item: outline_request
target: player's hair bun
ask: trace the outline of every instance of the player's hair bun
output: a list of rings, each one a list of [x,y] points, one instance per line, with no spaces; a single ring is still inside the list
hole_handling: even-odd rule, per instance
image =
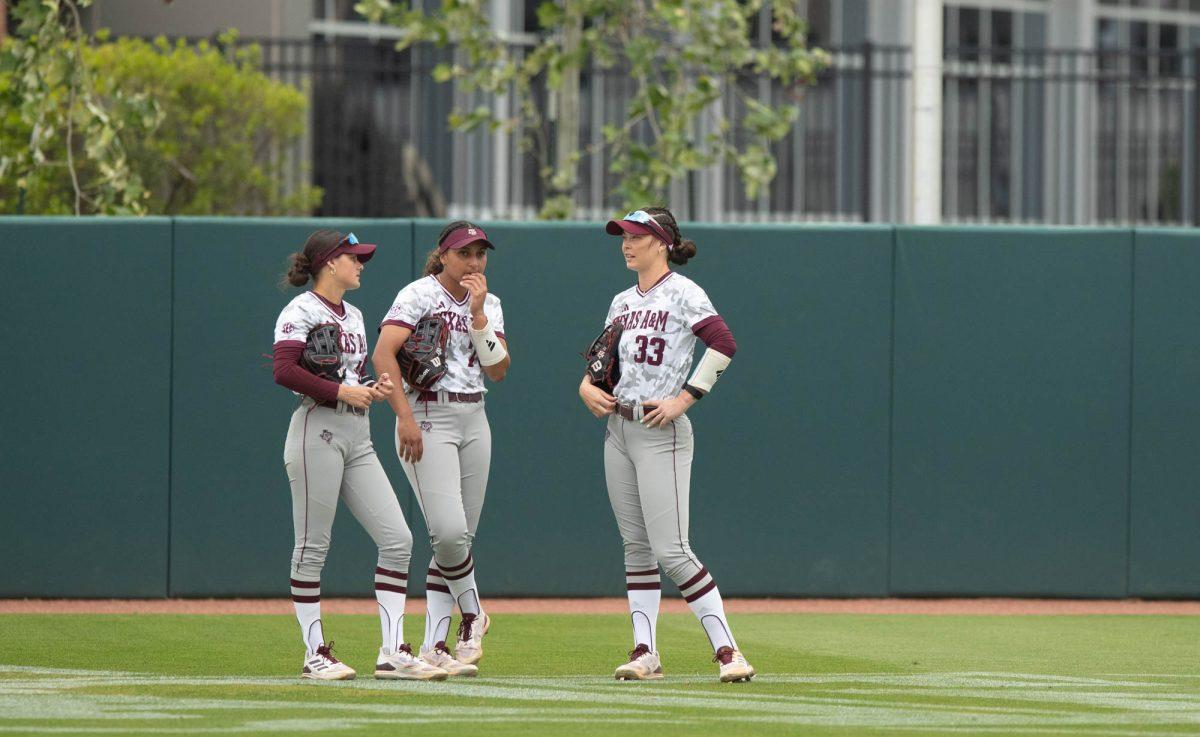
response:
[[[289,255],[289,268],[284,278],[287,283],[293,286],[298,287],[304,286],[309,280],[311,275],[311,263],[309,258],[302,250]]]
[[[680,265],[684,265],[697,254],[697,247],[694,241],[684,239],[670,251],[668,257],[671,262]]]

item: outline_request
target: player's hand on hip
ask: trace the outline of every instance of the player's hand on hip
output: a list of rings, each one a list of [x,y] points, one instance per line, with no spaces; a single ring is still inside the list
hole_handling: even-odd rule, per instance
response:
[[[400,456],[403,461],[411,463],[419,462],[423,454],[423,441],[421,433],[414,419],[410,417],[406,420],[402,419],[398,420],[397,427],[398,450]]]
[[[393,392],[395,387],[387,373],[386,372],[381,374],[377,382],[372,387],[374,401],[382,401],[387,399]]]
[[[487,293],[487,286],[486,277],[481,273],[472,273],[464,276],[460,283],[468,289],[470,299],[469,304],[469,308],[472,315],[477,315],[482,314],[485,300]]]
[[[337,399],[353,407],[361,409],[365,409],[369,407],[373,400],[373,391],[370,387],[356,386],[351,386],[343,384],[339,386]]]
[[[614,397],[593,384],[585,378],[580,387],[579,393],[585,406],[595,417],[600,418],[615,412],[616,401]]]
[[[677,397],[668,399],[644,402],[644,412],[642,423],[647,427],[664,427],[686,412],[688,405],[683,399]]]

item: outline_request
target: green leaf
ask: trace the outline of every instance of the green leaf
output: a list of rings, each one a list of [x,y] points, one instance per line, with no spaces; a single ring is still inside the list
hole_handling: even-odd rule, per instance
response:
[[[558,26],[563,20],[565,16],[564,12],[556,3],[551,0],[546,0],[537,6],[536,12],[539,28],[551,30]]]

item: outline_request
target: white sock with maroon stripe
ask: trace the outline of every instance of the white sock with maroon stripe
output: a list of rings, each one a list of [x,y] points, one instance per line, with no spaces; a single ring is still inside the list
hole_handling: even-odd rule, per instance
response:
[[[292,599],[302,635],[308,653],[315,653],[316,649],[324,643],[320,609],[320,587],[319,580],[306,580],[290,578]]]
[[[627,593],[633,628],[634,647],[641,643],[647,645],[652,652],[657,652],[656,641],[656,624],[660,606],[661,594],[661,581],[658,570],[626,571]]]
[[[737,650],[737,646],[733,638],[723,608],[723,602],[714,580],[703,566],[698,573],[678,587],[688,605],[704,628],[714,651],[723,646],[728,646]]]
[[[440,572],[431,562],[426,581],[426,593],[427,609],[424,640],[422,647],[422,652],[429,651],[439,642],[445,642],[447,638],[453,610],[454,600],[447,585]]]
[[[406,601],[407,573],[376,567],[375,572],[375,592],[378,604],[382,631],[382,649],[387,654],[394,654],[400,644],[404,644],[403,631],[403,621]]]
[[[474,576],[474,565],[472,556],[469,552],[466,560],[456,566],[444,567],[438,564],[439,569],[454,600],[457,604],[461,613],[479,615],[481,611],[478,593]]]

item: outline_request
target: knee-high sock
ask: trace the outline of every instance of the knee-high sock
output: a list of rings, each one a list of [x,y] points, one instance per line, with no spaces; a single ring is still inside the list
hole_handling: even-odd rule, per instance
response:
[[[705,568],[701,567],[700,571],[690,579],[679,586],[680,591],[691,609],[704,628],[714,651],[723,646],[727,646],[737,649],[737,645],[732,636],[723,608],[723,603],[715,582]]]
[[[307,580],[292,578],[290,580],[292,597],[303,640],[308,653],[313,653],[324,642],[320,611],[320,585],[319,580]]]
[[[657,652],[656,641],[656,624],[660,606],[661,594],[661,581],[658,570],[626,571],[627,593],[632,622],[634,646],[646,644],[652,652]]]
[[[482,611],[480,606],[478,590],[475,582],[473,557],[469,552],[466,560],[454,566],[443,566],[439,563],[438,568],[462,614],[472,614],[479,615]]]
[[[438,643],[446,641],[453,611],[454,601],[449,589],[439,570],[432,563],[427,573],[426,586],[426,594],[427,608],[424,639],[422,646],[422,652],[430,650]]]
[[[404,644],[403,627],[407,586],[407,573],[378,567],[375,570],[375,592],[378,604],[381,623],[382,649],[387,654],[395,653],[400,644]]]

